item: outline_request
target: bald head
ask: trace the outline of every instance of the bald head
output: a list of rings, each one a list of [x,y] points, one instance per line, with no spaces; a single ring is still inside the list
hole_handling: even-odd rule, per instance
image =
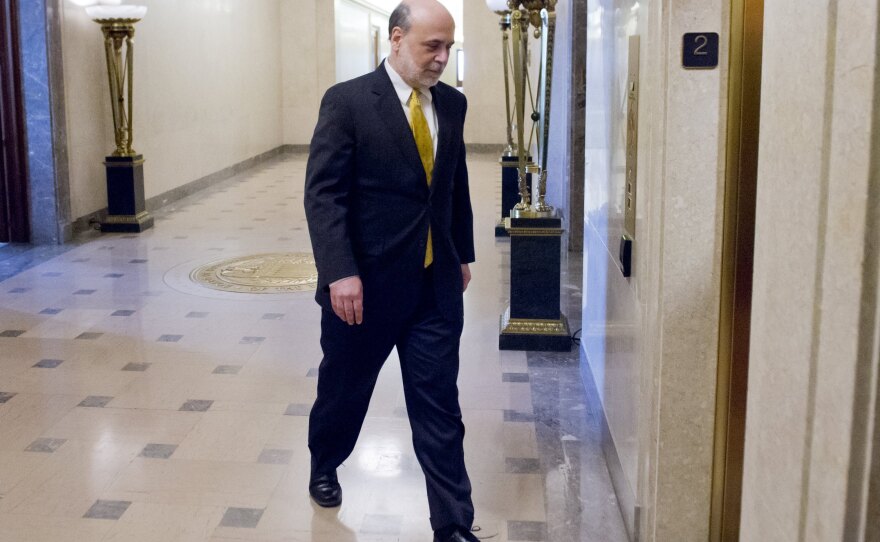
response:
[[[393,33],[393,29],[398,26],[405,33],[409,31],[412,23],[413,11],[417,11],[417,16],[426,16],[430,18],[440,17],[441,18],[445,17],[454,24],[454,20],[445,6],[436,0],[405,0],[398,5],[392,13],[389,20],[389,37]]]
[[[450,50],[454,42],[455,22],[448,10],[438,0],[404,0],[393,12],[389,20],[389,39],[391,43],[391,52],[388,61],[407,83],[414,88],[427,88],[435,85],[439,79],[448,62]]]

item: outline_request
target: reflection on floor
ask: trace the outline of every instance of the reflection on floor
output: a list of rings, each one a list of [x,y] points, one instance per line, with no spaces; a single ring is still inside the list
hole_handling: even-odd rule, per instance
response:
[[[315,542],[392,541],[423,542],[431,540],[424,481],[413,454],[396,360],[393,356],[383,370],[358,447],[339,473],[345,496],[340,510],[315,509],[307,496],[308,452],[305,442],[308,410],[315,396],[319,311],[309,293],[269,294],[219,292],[194,285],[188,275],[196,267],[215,260],[263,252],[310,250],[302,206],[305,157],[289,154],[160,211],[154,229],[139,235],[105,235],[26,258],[0,285],[0,539],[14,541],[310,541]],[[509,245],[492,237],[500,198],[496,157],[471,157],[472,194],[475,205],[478,259],[467,297],[460,386],[466,428],[466,451],[481,535],[497,541],[537,541],[626,540],[598,441],[594,413],[586,411],[575,352],[566,356],[497,351],[498,317],[506,300]],[[570,268],[565,279],[572,329],[579,327],[580,271]]]

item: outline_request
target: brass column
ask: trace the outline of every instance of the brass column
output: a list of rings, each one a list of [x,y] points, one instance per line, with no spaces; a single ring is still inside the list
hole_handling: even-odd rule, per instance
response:
[[[141,17],[108,15],[108,8],[112,14],[112,7],[102,5],[100,11],[88,12],[101,27],[103,34],[115,140],[115,149],[111,155],[106,157],[105,164],[107,181],[108,213],[101,225],[102,232],[140,232],[152,227],[154,220],[146,210],[143,167],[144,158],[133,149],[133,118],[134,26]],[[128,11],[137,6],[117,6]],[[146,9],[142,8],[141,15]]]

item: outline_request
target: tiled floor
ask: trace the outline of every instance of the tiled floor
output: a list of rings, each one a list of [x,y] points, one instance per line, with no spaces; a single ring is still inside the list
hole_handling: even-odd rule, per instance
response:
[[[314,508],[308,497],[307,413],[315,396],[315,369],[320,361],[318,338],[319,311],[309,293],[260,295],[216,292],[190,283],[188,274],[199,265],[223,258],[262,252],[310,250],[302,205],[304,156],[288,155],[158,212],[155,228],[139,235],[106,235],[29,257],[0,284],[0,541],[216,541],[425,542],[431,540],[424,481],[412,450],[396,359],[392,355],[380,378],[357,449],[338,473],[346,495],[340,510]],[[508,242],[493,239],[499,196],[495,157],[475,155],[470,160],[478,249],[473,282],[467,294],[460,388],[466,428],[466,454],[482,536],[499,541],[613,541],[625,539],[598,441],[595,414],[585,410],[576,354],[555,356],[497,351],[498,318],[507,296]],[[578,327],[580,275],[575,261],[565,275],[573,330]]]

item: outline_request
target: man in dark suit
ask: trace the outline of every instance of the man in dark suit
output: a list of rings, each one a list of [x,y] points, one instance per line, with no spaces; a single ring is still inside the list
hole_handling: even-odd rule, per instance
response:
[[[373,73],[336,85],[325,93],[311,145],[306,177],[305,206],[319,278],[316,299],[322,308],[321,341],[324,357],[319,369],[318,394],[309,419],[309,446],[311,453],[310,494],[318,506],[339,506],[342,495],[335,471],[355,446],[380,369],[393,348],[397,346],[415,452],[425,475],[434,541],[477,541],[471,533],[474,512],[463,452],[464,429],[458,398],[459,343],[463,325],[463,293],[470,279],[469,263],[474,262],[473,223],[462,134],[467,101],[460,92],[438,81],[448,61],[454,38],[454,22],[448,11],[435,0],[407,0],[395,9],[389,23],[391,54]]]

